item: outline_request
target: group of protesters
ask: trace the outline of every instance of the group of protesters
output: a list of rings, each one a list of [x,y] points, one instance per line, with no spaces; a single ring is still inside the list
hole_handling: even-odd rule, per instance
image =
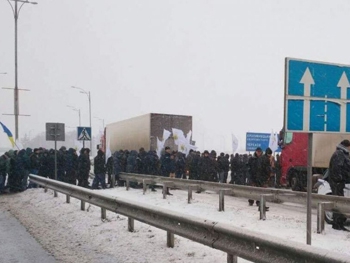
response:
[[[18,150],[10,150],[2,155],[0,157],[0,193],[19,192],[26,190],[28,188],[37,187],[37,185],[33,183],[28,183],[28,178],[29,174],[33,174],[52,179],[56,179],[60,181],[72,184],[77,184],[83,187],[88,187],[89,183],[90,161],[89,155],[90,151],[88,148],[81,148],[79,157],[75,149],[71,148],[68,150],[63,146],[55,153],[54,149],[35,148],[34,150],[29,148]],[[57,159],[57,179],[55,173],[55,155]]]
[[[11,150],[0,156],[0,193],[23,191],[28,188],[37,187],[34,183],[28,183],[29,174],[37,175],[88,188],[97,189],[115,186],[111,184],[122,185],[125,183],[119,176],[121,172],[154,175],[176,178],[208,181],[243,185],[264,186],[278,186],[280,173],[279,156],[275,160],[270,149],[266,149],[265,156],[269,155],[268,162],[257,162],[258,158],[256,153],[263,150],[259,149],[252,155],[245,154],[241,155],[237,154],[233,155],[222,153],[218,155],[214,150],[201,152],[192,150],[186,155],[166,147],[160,158],[154,150],[147,151],[143,148],[137,150],[119,150],[106,159],[104,152],[100,149],[93,161],[95,178],[90,186],[89,180],[91,165],[89,148],[82,148],[79,152],[79,156],[75,149],[62,146],[56,153],[57,163],[57,179],[55,175],[55,150],[51,149],[36,148],[33,150],[29,148],[16,151]],[[228,181],[229,170],[232,178]],[[155,191],[154,185],[150,185],[151,189]],[[132,187],[137,187],[137,184],[131,184]],[[106,173],[108,179],[106,183]]]

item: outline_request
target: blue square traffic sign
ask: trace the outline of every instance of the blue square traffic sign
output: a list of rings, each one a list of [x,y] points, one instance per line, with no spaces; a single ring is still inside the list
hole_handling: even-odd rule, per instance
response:
[[[341,65],[286,58],[285,89],[285,115],[284,124],[286,131],[339,133],[346,133],[350,132],[350,108],[349,91],[350,85],[349,81],[350,73],[350,66]]]

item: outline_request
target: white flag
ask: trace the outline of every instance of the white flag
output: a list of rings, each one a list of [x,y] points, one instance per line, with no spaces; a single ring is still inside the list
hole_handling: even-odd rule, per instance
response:
[[[160,139],[157,137],[157,151],[156,151],[159,158],[161,157],[161,152],[164,146],[165,141],[158,140]]]
[[[108,141],[108,145],[106,149],[105,158],[105,163],[107,163],[108,158],[112,156],[112,154],[110,148],[110,141]]]
[[[235,153],[238,148],[238,140],[234,134],[232,134],[232,152]]]
[[[175,145],[179,145],[179,144],[182,140],[186,140],[185,136],[184,135],[183,131],[175,128],[172,128],[172,131]]]
[[[187,133],[186,138],[187,141],[190,145],[191,140],[192,132],[191,130]]]
[[[162,142],[163,140],[163,146],[165,142],[170,136],[171,134],[171,132],[165,129],[163,131],[163,137]]]
[[[271,152],[275,152],[278,148],[278,140],[276,138],[275,133],[274,135],[273,130],[270,135],[269,142],[269,148],[273,151]]]

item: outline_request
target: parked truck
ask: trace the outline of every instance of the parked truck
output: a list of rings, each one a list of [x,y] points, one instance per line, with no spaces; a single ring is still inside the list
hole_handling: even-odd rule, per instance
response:
[[[105,148],[105,145],[109,146],[112,153],[120,149],[127,150],[138,150],[142,147],[147,151],[157,149],[157,138],[162,140],[164,128],[165,129],[171,132],[173,127],[183,131],[185,135],[190,131],[192,131],[192,116],[177,115],[153,113],[150,113],[145,115],[140,116],[109,124],[106,126],[105,135],[102,144],[102,148]],[[171,136],[165,143],[164,147],[168,145],[172,149],[177,149],[177,147],[174,143],[174,138]]]
[[[280,158],[281,166],[281,184],[284,185],[289,186],[296,191],[303,191],[306,189],[307,181],[307,169],[308,145],[308,133],[296,133],[288,132],[284,133],[283,130],[280,134],[280,145],[282,149]],[[345,134],[332,133],[313,133],[312,152],[312,166],[313,174],[322,174],[329,166],[329,161],[337,146],[343,139],[350,139],[350,136]]]

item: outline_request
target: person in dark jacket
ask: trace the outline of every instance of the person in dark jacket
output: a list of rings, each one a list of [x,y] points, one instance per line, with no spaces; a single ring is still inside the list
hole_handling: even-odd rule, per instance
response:
[[[260,186],[260,179],[259,175],[260,165],[260,159],[262,156],[262,150],[259,146],[255,151],[253,155],[248,161],[248,166],[250,178],[250,185],[253,186]],[[250,199],[248,201],[250,206],[252,206],[254,204],[254,200]]]
[[[95,177],[92,184],[92,189],[98,189],[99,185],[100,182],[103,189],[107,188],[106,187],[105,178],[106,169],[105,164],[105,156],[102,150],[98,150],[97,156],[94,159],[94,171]]]
[[[179,152],[176,154],[175,161],[175,177],[179,179],[182,179],[185,173],[185,158],[183,153]]]
[[[138,167],[137,162],[138,154],[136,150],[131,150],[129,155],[127,158],[126,172],[129,173],[138,173]],[[138,186],[138,183],[136,182],[130,182],[130,187],[135,188],[139,187]]]
[[[209,152],[206,150],[201,158],[200,158],[198,166],[199,168],[199,180],[216,182],[215,181],[217,180],[216,173],[216,168],[215,159],[211,159],[209,155]]]
[[[57,153],[57,180],[59,181],[63,181],[63,179],[65,176],[65,163],[67,151],[65,146],[62,146]]]
[[[38,174],[40,167],[40,159],[39,155],[40,153],[39,149],[35,148],[33,152],[30,156],[30,167],[31,165],[30,173],[35,175],[39,175]],[[39,186],[31,181],[28,186],[28,188],[36,188]]]
[[[63,179],[64,182],[71,184],[76,185],[77,176],[78,172],[78,157],[75,149],[71,148],[70,147],[66,155],[65,166],[65,171]]]
[[[78,186],[89,188],[89,181],[88,183],[89,173],[91,168],[91,164],[89,156],[90,150],[87,148],[82,148],[78,159]]]
[[[226,158],[224,153],[222,152],[217,159],[217,171],[219,175],[219,182],[222,183],[226,183],[225,178],[225,172],[227,172],[229,168],[229,162],[227,158]]]
[[[159,165],[159,159],[156,152],[154,151],[149,151],[146,156],[144,161],[146,168],[146,174],[153,175],[158,175]],[[155,186],[153,184],[148,187],[150,187],[152,191],[156,191],[155,188]]]
[[[175,173],[175,162],[174,157],[172,160],[171,154],[171,150],[169,146],[165,147],[165,151],[164,155],[161,156],[161,175],[165,177],[170,177],[171,173]],[[167,195],[173,195],[169,192],[169,188],[167,188]]]
[[[123,186],[123,182],[125,181],[120,180],[120,178],[119,176],[121,172],[125,172],[122,167],[123,158],[124,154],[124,151],[122,150],[118,150],[120,151],[116,151],[113,155],[113,164],[114,168],[113,170],[117,186]]]
[[[328,178],[332,191],[332,195],[339,196],[344,196],[345,183],[349,181],[350,165],[349,153],[350,149],[350,140],[343,140],[336,148],[336,150],[331,157],[329,167],[329,178]],[[346,220],[345,216],[338,212],[333,212],[333,229],[338,230],[348,230],[343,226]]]
[[[113,156],[111,156],[107,159],[106,168],[106,169],[108,177],[108,183],[110,186],[110,188],[113,188],[114,187],[113,183],[115,183],[115,178],[112,178],[113,172],[114,161],[113,160]]]
[[[5,184],[8,172],[9,172],[9,165],[8,158],[6,154],[4,154],[0,156],[0,194],[5,192]]]
[[[199,180],[199,176],[198,165],[200,158],[200,154],[195,151],[191,150],[190,151],[188,158],[187,156],[186,163],[186,175],[188,175],[189,179],[195,180]]]

